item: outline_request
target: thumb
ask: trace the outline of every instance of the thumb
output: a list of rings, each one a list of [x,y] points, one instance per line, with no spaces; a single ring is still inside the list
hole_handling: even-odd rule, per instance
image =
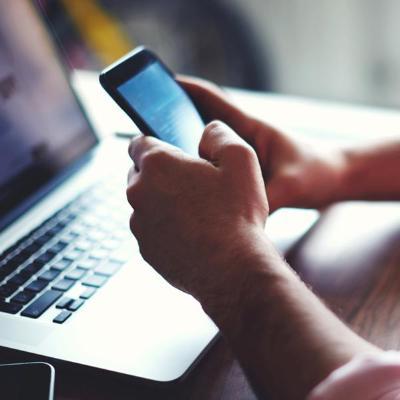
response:
[[[213,121],[206,126],[201,140],[199,146],[199,156],[218,166],[223,166],[226,164],[239,163],[243,162],[247,159],[257,159],[256,155],[253,149],[227,125],[219,121]]]

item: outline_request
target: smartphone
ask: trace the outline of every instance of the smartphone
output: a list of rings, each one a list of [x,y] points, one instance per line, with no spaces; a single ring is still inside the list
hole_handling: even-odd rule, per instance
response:
[[[26,363],[8,364],[0,365],[0,398],[10,400],[53,400],[54,396],[54,386],[55,374],[54,369],[50,364],[39,362],[33,362],[31,363]]]
[[[194,156],[198,156],[198,148],[205,125],[203,119],[188,95],[179,83],[174,79],[174,75],[154,53],[142,46],[134,50],[101,72],[99,79],[102,86],[116,102],[128,115],[145,135],[151,135],[175,146]]]

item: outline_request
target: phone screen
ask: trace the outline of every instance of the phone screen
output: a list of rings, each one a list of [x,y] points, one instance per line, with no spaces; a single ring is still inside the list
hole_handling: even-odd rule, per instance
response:
[[[198,155],[198,147],[204,128],[204,124],[192,101],[184,91],[158,62],[152,62],[133,77],[117,87],[118,92],[141,117],[158,138],[179,148],[192,155]]]

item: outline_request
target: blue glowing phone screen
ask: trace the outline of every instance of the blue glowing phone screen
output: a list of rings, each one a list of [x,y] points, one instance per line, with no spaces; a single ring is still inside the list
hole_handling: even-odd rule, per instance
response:
[[[204,128],[204,124],[194,105],[186,93],[182,89],[159,63],[154,62],[141,71],[131,79],[125,82],[116,89],[130,105],[142,118],[156,135],[160,139],[177,147],[192,155],[198,155],[198,147]]]

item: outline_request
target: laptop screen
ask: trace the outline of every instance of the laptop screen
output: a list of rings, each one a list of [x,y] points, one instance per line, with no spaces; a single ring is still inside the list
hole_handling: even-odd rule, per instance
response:
[[[96,138],[87,121],[72,91],[66,78],[50,36],[31,2],[26,0],[0,1],[0,228],[8,214],[52,179],[89,150],[96,142]]]

